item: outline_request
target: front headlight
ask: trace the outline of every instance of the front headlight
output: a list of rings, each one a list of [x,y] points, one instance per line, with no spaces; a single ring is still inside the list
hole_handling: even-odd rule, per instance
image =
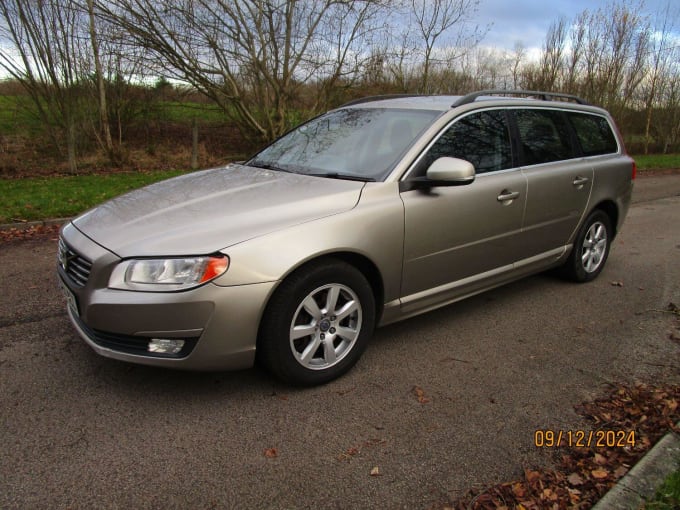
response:
[[[134,290],[155,292],[186,290],[208,282],[225,273],[229,265],[229,257],[222,255],[215,256],[203,256],[160,259],[132,259],[121,262],[112,272],[109,282],[109,288],[125,290]]]

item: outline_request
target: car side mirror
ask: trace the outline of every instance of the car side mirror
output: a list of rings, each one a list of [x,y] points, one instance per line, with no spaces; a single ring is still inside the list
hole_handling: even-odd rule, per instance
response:
[[[472,183],[475,178],[475,169],[472,163],[463,159],[448,157],[440,157],[431,164],[426,173],[427,180],[432,182],[432,186],[447,186],[466,185]]]
[[[421,176],[402,181],[399,184],[400,192],[415,190],[429,190],[435,187],[444,187],[466,185],[473,182],[476,174],[474,166],[468,161],[462,159],[449,157],[441,157],[434,161],[428,169],[425,176]]]

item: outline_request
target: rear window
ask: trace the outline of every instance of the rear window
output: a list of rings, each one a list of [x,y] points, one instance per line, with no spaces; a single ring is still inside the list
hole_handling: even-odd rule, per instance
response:
[[[600,116],[574,112],[571,112],[567,114],[577,135],[579,141],[584,155],[587,156],[616,153],[618,150],[618,145],[609,123],[605,118]]]
[[[544,109],[519,109],[514,111],[516,122],[520,135],[522,152],[525,166],[569,159],[576,157],[572,147],[570,134],[562,116],[560,112]]]

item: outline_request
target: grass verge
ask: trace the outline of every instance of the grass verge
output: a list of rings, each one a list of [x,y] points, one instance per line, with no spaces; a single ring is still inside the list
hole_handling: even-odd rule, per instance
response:
[[[649,155],[633,155],[632,157],[636,162],[638,169],[642,171],[651,170],[680,169],[680,154],[651,154]]]
[[[82,212],[108,199],[134,189],[184,173],[180,170],[167,170],[169,171],[102,174],[55,177],[16,179],[0,179],[0,224],[73,216]]]
[[[666,479],[661,487],[657,491],[655,498],[645,503],[643,510],[674,510],[680,508],[680,467]]]

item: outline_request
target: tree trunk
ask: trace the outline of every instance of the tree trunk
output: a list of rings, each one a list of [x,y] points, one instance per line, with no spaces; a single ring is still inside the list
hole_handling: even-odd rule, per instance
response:
[[[194,170],[198,169],[199,164],[198,161],[198,125],[195,117],[192,121],[192,144],[191,165],[191,169]]]
[[[69,172],[72,174],[76,174],[78,170],[77,166],[76,147],[77,141],[76,130],[76,126],[73,118],[69,116],[66,120],[67,124],[67,148],[68,162]]]
[[[94,13],[94,0],[87,0],[87,4],[89,17],[89,31],[96,74],[99,106],[100,126],[103,137],[104,147],[107,152],[110,159],[114,159],[114,147],[110,129],[107,104],[105,80],[104,79],[99,49],[99,42],[97,37]]]

